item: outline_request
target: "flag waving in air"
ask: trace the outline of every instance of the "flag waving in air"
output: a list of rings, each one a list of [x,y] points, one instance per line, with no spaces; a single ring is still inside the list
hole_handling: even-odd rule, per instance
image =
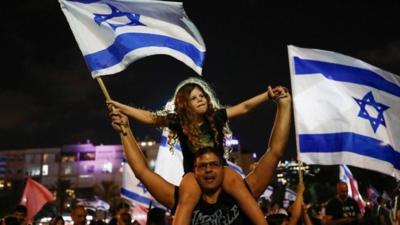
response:
[[[36,215],[47,202],[55,200],[55,199],[52,193],[45,187],[41,184],[37,182],[30,177],[28,177],[20,203],[21,205],[25,205],[27,209],[27,221],[30,225],[33,221],[34,216]]]
[[[288,46],[294,107],[295,126],[298,152],[301,160],[307,163],[329,165],[345,164],[378,171],[400,179],[400,77],[396,75],[373,66],[354,58],[337,53],[313,49],[308,49]]]
[[[345,165],[340,165],[339,178],[339,179],[347,184],[348,188],[348,195],[354,199],[357,203],[359,208],[362,213],[362,215],[365,211],[365,203],[358,189],[358,183],[356,179],[353,176],[349,168]]]
[[[169,55],[181,61],[201,75],[205,54],[205,45],[200,34],[197,29],[187,16],[181,3],[175,2],[151,0],[59,0],[63,12],[66,17],[77,42],[83,54],[84,58],[93,78],[98,76],[118,73],[123,70],[131,63],[143,57],[159,54]]]

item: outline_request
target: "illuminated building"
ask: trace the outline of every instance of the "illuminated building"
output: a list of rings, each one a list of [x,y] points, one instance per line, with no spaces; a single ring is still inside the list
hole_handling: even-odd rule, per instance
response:
[[[122,182],[122,172],[123,150],[121,145],[94,145],[88,141],[84,144],[67,145],[57,148],[46,148],[24,149],[6,150],[0,151],[0,190],[11,189],[14,181],[21,181],[28,176],[31,176],[50,189],[53,189],[58,179],[69,180],[75,189],[90,188],[104,181],[113,181],[116,185],[120,186]],[[158,150],[159,144],[151,140],[139,141],[142,149],[148,158],[150,166],[154,164]]]

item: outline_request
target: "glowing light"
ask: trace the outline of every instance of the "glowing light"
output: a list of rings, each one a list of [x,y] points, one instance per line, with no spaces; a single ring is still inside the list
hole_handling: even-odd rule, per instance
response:
[[[240,142],[236,139],[230,139],[226,140],[226,143],[224,143],[228,146],[238,145],[239,143]]]

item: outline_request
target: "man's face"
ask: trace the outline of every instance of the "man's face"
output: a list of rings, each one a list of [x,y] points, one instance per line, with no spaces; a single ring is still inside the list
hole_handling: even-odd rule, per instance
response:
[[[21,224],[24,223],[26,216],[26,214],[25,213],[16,211],[14,214],[14,215]]]
[[[195,165],[194,174],[199,185],[203,190],[208,191],[213,191],[221,188],[224,176],[224,169],[221,162],[217,156],[213,152],[209,152],[198,156],[195,160]]]
[[[345,200],[348,196],[348,188],[346,184],[344,183],[338,183],[336,187],[337,191],[337,193],[338,197],[342,200]]]
[[[78,207],[74,209],[71,214],[71,217],[74,223],[74,225],[85,225],[86,223],[86,212],[84,208],[82,207]]]

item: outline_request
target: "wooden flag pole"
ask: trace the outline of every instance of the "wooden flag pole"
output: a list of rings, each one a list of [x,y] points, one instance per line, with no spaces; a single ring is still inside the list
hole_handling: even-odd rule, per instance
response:
[[[106,99],[107,100],[111,100],[111,98],[101,78],[102,77],[96,77],[96,79]]]
[[[302,166],[302,161],[300,160],[298,160],[298,169],[299,179],[299,183],[303,183],[303,179]]]
[[[96,77],[96,79],[106,99],[107,100],[111,100],[111,98],[104,83],[101,78],[102,77]],[[123,135],[126,135],[126,131],[125,129],[121,124],[120,127]],[[114,109],[116,108],[112,107],[112,111],[116,110]]]

